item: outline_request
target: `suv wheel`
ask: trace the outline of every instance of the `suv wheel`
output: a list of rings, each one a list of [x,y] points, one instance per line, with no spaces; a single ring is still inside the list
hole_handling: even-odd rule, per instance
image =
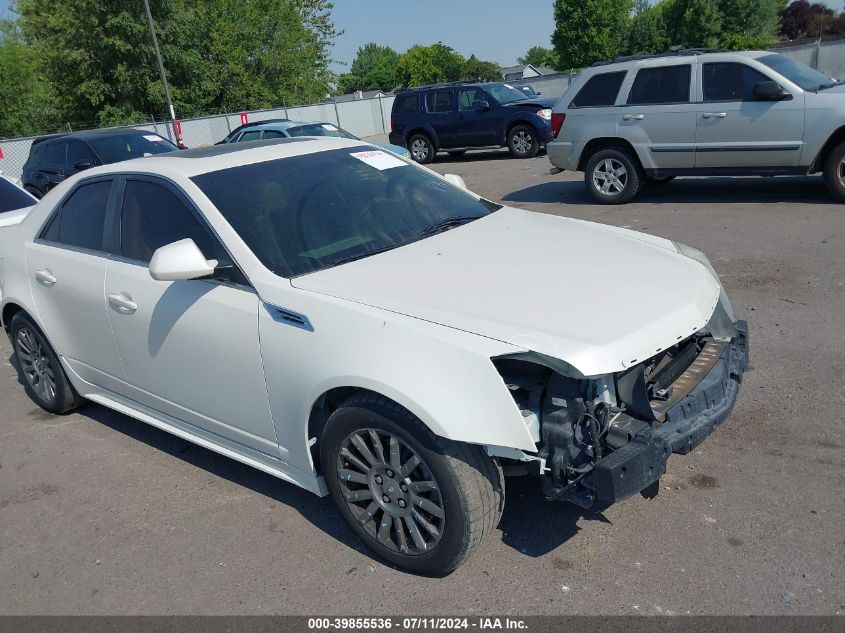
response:
[[[521,124],[513,127],[508,134],[507,143],[510,153],[517,158],[530,158],[536,156],[539,151],[540,145],[537,139],[535,131],[531,126]]]
[[[393,565],[417,573],[443,575],[452,571],[473,553],[498,522],[504,502],[504,480],[500,466],[479,447],[436,437],[414,416],[398,405],[376,394],[362,393],[352,397],[331,415],[321,436],[320,459],[328,490],[342,515],[364,544],[377,555]]]
[[[434,148],[428,136],[424,134],[415,134],[408,139],[407,147],[413,160],[418,163],[423,164],[428,164],[433,161],[435,152]]]
[[[845,142],[838,145],[830,152],[825,161],[823,172],[824,181],[831,196],[836,200],[840,202],[845,202]]]
[[[70,383],[55,353],[36,325],[25,314],[19,313],[12,318],[10,325],[10,334],[18,364],[21,371],[26,392],[38,405],[50,413],[59,414],[67,413],[84,402]]]
[[[638,165],[628,152],[622,149],[610,148],[598,151],[590,157],[585,170],[585,183],[589,192],[596,201],[602,204],[625,204],[638,194],[642,184],[642,179]]]
[[[40,200],[43,196],[38,189],[30,185],[25,185],[24,188],[25,190],[35,197]]]

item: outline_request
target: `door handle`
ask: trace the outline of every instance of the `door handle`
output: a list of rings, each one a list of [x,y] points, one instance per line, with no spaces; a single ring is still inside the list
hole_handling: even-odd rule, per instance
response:
[[[644,118],[644,114],[627,114],[623,115],[623,120],[643,120]]]
[[[49,269],[41,269],[35,272],[37,273],[35,275],[37,282],[46,287],[51,287],[57,283],[57,279],[52,273]]]
[[[708,119],[716,119],[714,118],[722,119],[726,118],[727,114],[726,112],[707,112],[703,114],[703,118]]]
[[[131,314],[138,310],[138,306],[130,297],[123,293],[117,294],[108,294],[108,300],[110,305],[122,314]]]

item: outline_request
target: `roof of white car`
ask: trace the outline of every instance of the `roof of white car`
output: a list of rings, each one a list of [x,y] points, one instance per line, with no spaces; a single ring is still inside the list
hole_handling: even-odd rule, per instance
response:
[[[598,73],[604,73],[633,68],[710,62],[735,60],[739,57],[755,59],[767,55],[772,55],[773,51],[761,51],[733,51],[703,52],[683,54],[649,55],[625,57],[610,61],[596,64],[582,71],[583,75],[588,76]]]
[[[187,177],[234,167],[336,149],[359,147],[367,142],[334,137],[295,137],[290,138],[231,143],[197,148],[160,154],[102,166],[86,171],[86,176],[116,173],[144,173],[168,175],[178,174]]]

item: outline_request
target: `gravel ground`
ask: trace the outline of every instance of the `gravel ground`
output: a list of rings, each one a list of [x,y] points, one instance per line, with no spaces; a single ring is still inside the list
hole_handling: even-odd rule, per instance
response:
[[[387,567],[369,557],[328,501],[94,404],[62,418],[43,413],[22,393],[6,337],[0,338],[0,614],[443,614],[833,614],[845,612],[845,339],[845,206],[830,203],[820,179],[684,179],[647,191],[636,203],[621,207],[592,206],[578,174],[549,175],[546,156],[517,162],[503,152],[476,152],[459,159],[440,158],[434,169],[463,176],[470,188],[491,199],[539,212],[576,217],[661,235],[704,250],[722,277],[736,308],[750,323],[752,360],[735,413],[691,455],[672,458],[656,499],[632,498],[599,514],[544,501],[533,480],[510,479],[502,523],[473,559],[445,579],[419,578]]]

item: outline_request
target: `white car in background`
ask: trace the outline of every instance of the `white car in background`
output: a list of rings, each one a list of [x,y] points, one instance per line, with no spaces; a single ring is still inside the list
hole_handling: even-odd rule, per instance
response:
[[[332,499],[366,546],[394,565],[420,573],[447,574],[469,556],[497,524],[504,504],[503,465],[537,475],[547,496],[587,506],[620,500],[656,485],[672,452],[687,453],[727,417],[734,403],[747,359],[747,326],[736,319],[720,282],[704,255],[692,248],[642,233],[500,206],[467,191],[458,177],[445,178],[387,152],[344,138],[295,138],[188,150],[94,168],[58,184],[19,225],[0,230],[0,309],[30,396],[45,410],[61,415],[90,399]]]

